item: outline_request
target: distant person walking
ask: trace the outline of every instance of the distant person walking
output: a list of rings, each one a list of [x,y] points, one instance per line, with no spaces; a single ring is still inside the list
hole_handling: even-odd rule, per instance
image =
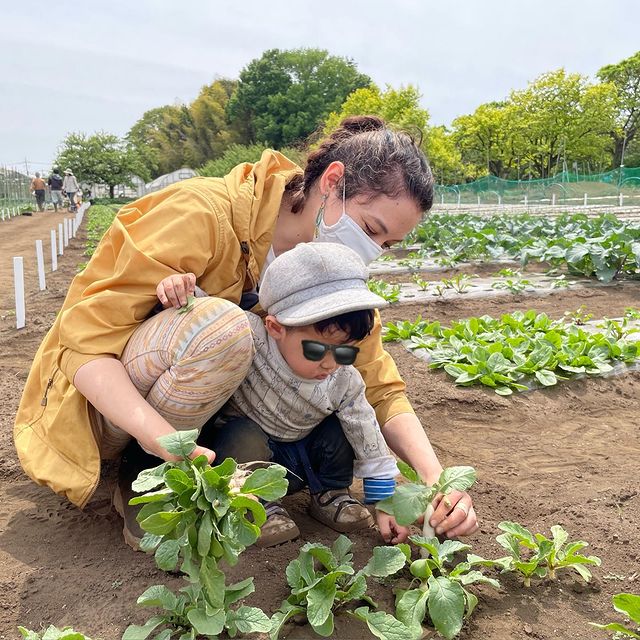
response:
[[[60,168],[54,168],[52,173],[47,181],[51,191],[51,197],[55,212],[57,212],[59,206],[61,210],[63,206],[63,178],[60,174]]]
[[[31,182],[30,188],[32,192],[35,196],[37,205],[39,211],[44,211],[45,197],[46,185],[44,180],[40,177],[40,173],[36,172],[34,177]]]
[[[63,188],[63,193],[69,198],[69,212],[75,212],[77,209],[75,198],[76,193],[79,189],[78,183],[71,169],[66,169],[64,172]]]

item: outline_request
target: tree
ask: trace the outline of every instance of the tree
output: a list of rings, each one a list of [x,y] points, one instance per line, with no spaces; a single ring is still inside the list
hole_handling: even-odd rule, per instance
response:
[[[422,146],[428,158],[436,182],[443,184],[448,184],[461,182],[465,174],[465,168],[462,162],[461,153],[455,142],[452,134],[443,126],[427,127],[426,134]]]
[[[517,158],[514,157],[511,124],[512,113],[507,102],[491,102],[479,106],[474,113],[456,118],[453,122],[453,139],[459,150],[465,167],[466,178],[474,179],[489,174],[504,178],[508,176]]]
[[[605,66],[598,71],[597,76],[603,82],[614,84],[617,90],[617,98],[616,103],[618,111],[616,125],[610,132],[614,144],[613,159],[613,166],[617,167],[624,163],[623,154],[627,146],[636,137],[640,124],[640,51],[632,56],[618,63]]]
[[[369,77],[358,72],[355,63],[345,58],[329,55],[327,51],[318,49],[301,49],[286,51],[272,49],[265,52],[261,57],[250,62],[241,72],[238,87],[228,104],[227,111],[230,121],[242,134],[244,144],[264,143],[277,149],[298,143],[311,134],[331,111],[337,111],[347,96],[357,88],[369,86],[371,82]]]
[[[589,162],[595,164],[608,164],[610,157],[609,132],[614,128],[616,88],[608,83],[591,86],[581,74],[567,74],[563,69],[543,74],[523,90],[511,92],[509,104],[509,124],[508,133],[512,152],[523,162],[530,163],[538,177],[545,178],[563,169],[568,162]]]
[[[72,168],[79,182],[91,184],[103,184],[109,187],[110,197],[114,198],[114,189],[116,185],[131,185],[131,179],[134,174],[139,173],[139,167],[135,155],[119,137],[102,131],[90,136],[83,133],[70,133],[63,142],[55,163],[63,169]]]
[[[327,117],[323,133],[327,135],[337,128],[343,118],[356,115],[377,115],[384,119],[388,124],[412,134],[419,139],[423,137],[427,129],[429,117],[428,111],[422,108],[419,103],[421,96],[417,88],[411,85],[396,90],[388,85],[383,93],[375,84],[365,88],[360,88],[351,93],[343,103],[338,111],[333,112]]]

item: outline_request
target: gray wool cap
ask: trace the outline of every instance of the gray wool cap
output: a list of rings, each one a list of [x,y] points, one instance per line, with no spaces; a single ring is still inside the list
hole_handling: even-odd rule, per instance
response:
[[[267,268],[260,284],[259,299],[261,307],[285,326],[302,326],[353,311],[386,307],[388,303],[381,297],[371,292],[367,287],[368,269],[356,252],[341,244],[318,242],[300,244],[277,257]]]

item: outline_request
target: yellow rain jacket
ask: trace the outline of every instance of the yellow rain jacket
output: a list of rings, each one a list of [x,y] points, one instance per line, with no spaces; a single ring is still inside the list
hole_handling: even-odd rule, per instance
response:
[[[155,288],[163,278],[178,273],[195,272],[198,286],[209,294],[239,303],[245,284],[256,285],[270,245],[286,183],[302,170],[279,153],[267,150],[256,164],[241,164],[223,178],[194,178],[170,186],[123,207],[101,241],[85,270],[74,278],[57,319],[37,350],[18,410],[14,432],[16,448],[24,471],[39,484],[46,485],[82,508],[92,496],[100,476],[100,453],[89,417],[87,401],[71,383],[79,366],[99,357],[119,357],[134,329],[144,320],[157,302]],[[413,411],[404,393],[405,386],[391,357],[382,349],[380,318],[377,314],[374,332],[361,343],[357,365],[367,385],[367,395],[382,425],[395,415]]]

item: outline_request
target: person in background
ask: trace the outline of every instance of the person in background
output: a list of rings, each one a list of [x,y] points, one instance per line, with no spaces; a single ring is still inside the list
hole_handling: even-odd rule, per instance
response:
[[[78,183],[71,169],[67,169],[64,171],[63,192],[69,199],[69,212],[75,212],[77,209],[75,199],[76,193],[79,189]]]
[[[52,173],[47,180],[51,193],[51,197],[54,208],[54,212],[58,212],[58,206],[62,210],[63,202],[63,178],[60,174],[60,168],[54,168]]]
[[[34,177],[31,182],[30,188],[32,192],[35,196],[37,205],[39,212],[44,210],[45,199],[46,185],[39,172],[36,172]]]

